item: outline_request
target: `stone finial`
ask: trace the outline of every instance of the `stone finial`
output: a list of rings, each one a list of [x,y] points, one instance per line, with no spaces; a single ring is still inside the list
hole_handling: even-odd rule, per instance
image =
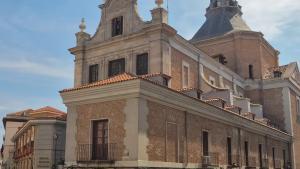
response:
[[[86,19],[82,18],[81,23],[79,26],[79,27],[82,33],[83,32],[84,32],[86,28],[85,20]]]
[[[163,3],[165,2],[162,0],[155,0],[155,4],[156,3],[158,8],[161,8]]]

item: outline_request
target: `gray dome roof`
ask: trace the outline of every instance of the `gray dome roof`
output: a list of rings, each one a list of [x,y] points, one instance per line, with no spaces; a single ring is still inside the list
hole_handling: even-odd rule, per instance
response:
[[[238,5],[236,1],[233,5],[228,5],[230,4],[223,6],[217,6],[217,4],[211,4],[209,8],[207,8],[206,19],[205,23],[202,26],[194,36],[191,41],[193,42],[207,39],[215,37],[224,35],[231,32],[238,31],[252,31],[242,18],[241,6]]]

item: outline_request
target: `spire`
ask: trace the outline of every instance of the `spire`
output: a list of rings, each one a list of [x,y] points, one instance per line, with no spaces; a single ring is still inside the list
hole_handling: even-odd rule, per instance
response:
[[[191,41],[193,42],[203,40],[220,36],[224,35],[228,33],[239,31],[252,31],[242,18],[242,10],[241,12],[242,7],[240,6],[236,0],[210,0],[210,4],[208,8],[207,7],[206,17],[206,21],[199,30],[194,36]]]

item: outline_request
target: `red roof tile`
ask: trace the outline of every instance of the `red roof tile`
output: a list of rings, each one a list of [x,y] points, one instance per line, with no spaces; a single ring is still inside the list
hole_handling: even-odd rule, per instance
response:
[[[66,89],[59,92],[61,93],[73,91],[79,90],[82,89],[97,87],[106,85],[115,83],[127,81],[132,80],[140,78],[132,74],[128,73],[124,73],[110,78],[108,79],[103,80],[90,84],[81,86],[81,87]]]

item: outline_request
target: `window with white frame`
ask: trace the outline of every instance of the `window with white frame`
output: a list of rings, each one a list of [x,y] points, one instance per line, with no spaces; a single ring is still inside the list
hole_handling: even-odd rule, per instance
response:
[[[182,87],[184,88],[188,88],[189,86],[189,76],[190,72],[189,68],[189,64],[185,62],[183,62],[182,67],[182,85],[183,83]]]

